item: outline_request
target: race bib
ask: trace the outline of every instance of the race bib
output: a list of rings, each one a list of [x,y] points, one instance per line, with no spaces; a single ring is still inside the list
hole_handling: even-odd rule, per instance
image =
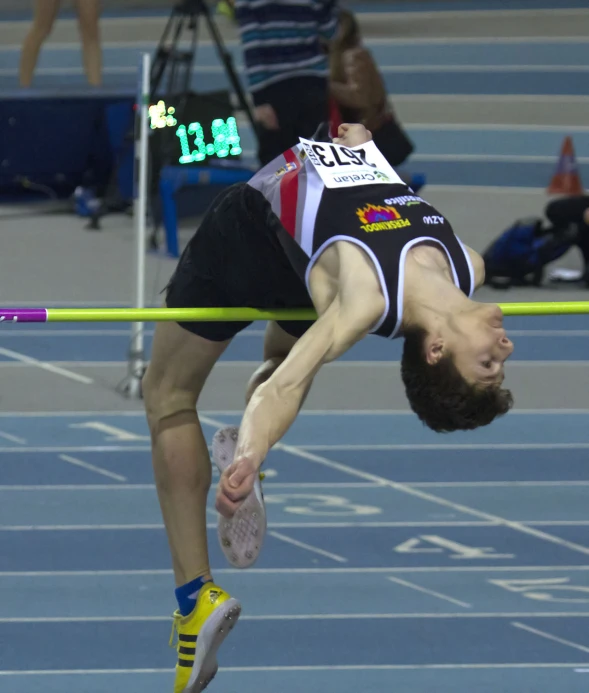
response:
[[[341,188],[361,185],[380,184],[404,184],[403,182],[372,141],[353,148],[349,148],[339,144],[314,142],[303,138],[299,138],[306,154],[314,166],[327,188]]]

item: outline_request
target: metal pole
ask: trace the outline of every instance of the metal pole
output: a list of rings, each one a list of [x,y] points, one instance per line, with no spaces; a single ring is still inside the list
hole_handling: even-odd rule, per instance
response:
[[[151,60],[149,54],[143,54],[140,73],[141,77],[136,105],[136,122],[138,126],[138,137],[135,144],[135,177],[134,218],[135,224],[134,299],[133,304],[135,308],[141,309],[145,307],[146,240],[147,193],[148,179],[148,146]],[[144,340],[144,322],[132,323],[127,376],[118,388],[121,393],[128,397],[141,398],[141,381],[145,367]]]

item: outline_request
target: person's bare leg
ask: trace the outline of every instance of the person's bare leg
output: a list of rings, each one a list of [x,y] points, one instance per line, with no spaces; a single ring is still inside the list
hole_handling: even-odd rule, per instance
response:
[[[100,29],[99,25],[100,15],[100,0],[76,0],[76,8],[78,16],[79,31],[81,37],[84,67],[89,84],[93,86],[100,86],[102,81],[102,52],[100,38]]]
[[[200,577],[211,578],[208,554],[206,522],[206,503],[212,475],[208,448],[196,411],[198,397],[212,368],[230,342],[213,342],[188,332],[175,323],[159,323],[156,328],[150,365],[143,379],[143,392],[152,441],[152,457],[157,491],[171,551],[176,585],[181,586]]]
[[[60,0],[35,0],[33,10],[33,21],[31,27],[24,40],[21,51],[19,71],[20,83],[22,87],[28,87],[31,85],[39,54],[42,45],[51,32],[56,17],[59,10]]]

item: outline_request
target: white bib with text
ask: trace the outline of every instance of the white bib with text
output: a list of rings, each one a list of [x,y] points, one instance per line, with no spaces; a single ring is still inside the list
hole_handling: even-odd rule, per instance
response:
[[[339,144],[318,142],[299,138],[306,154],[314,166],[327,188],[338,188],[376,184],[404,184],[401,179],[378,149],[372,140],[364,144],[351,148]]]

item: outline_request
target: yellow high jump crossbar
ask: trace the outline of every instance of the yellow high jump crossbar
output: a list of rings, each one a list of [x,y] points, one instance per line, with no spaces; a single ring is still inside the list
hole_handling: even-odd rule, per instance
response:
[[[241,321],[245,322],[275,320],[314,320],[317,316],[313,309],[265,310],[250,308],[53,308],[18,308],[12,309],[0,308],[0,322],[11,323],[82,322],[202,322]],[[546,315],[585,314],[589,313],[589,301],[575,301],[571,302],[546,302],[500,303],[499,306],[505,316],[525,315]]]

